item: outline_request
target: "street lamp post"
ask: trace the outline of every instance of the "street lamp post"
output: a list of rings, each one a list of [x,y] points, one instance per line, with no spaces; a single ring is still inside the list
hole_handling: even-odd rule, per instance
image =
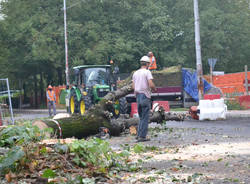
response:
[[[202,78],[203,74],[202,66],[201,55],[200,35],[199,15],[198,6],[198,0],[194,0],[194,9],[195,27],[195,37],[196,55],[196,64],[197,72],[198,86],[199,100],[203,99],[204,90],[203,89],[203,82]]]
[[[65,69],[66,77],[66,84],[68,87],[69,83],[69,76],[68,61],[68,51],[67,36],[67,30],[66,15],[66,0],[64,0],[64,29],[65,45],[65,65],[66,71]]]

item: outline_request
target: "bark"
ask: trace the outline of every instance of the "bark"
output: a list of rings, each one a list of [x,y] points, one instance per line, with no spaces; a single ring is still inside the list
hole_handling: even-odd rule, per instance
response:
[[[71,137],[81,138],[96,134],[99,132],[99,127],[104,127],[108,128],[111,134],[117,136],[123,131],[124,127],[122,124],[112,121],[113,115],[112,116],[113,108],[113,103],[118,99],[132,92],[132,85],[128,85],[116,91],[108,93],[99,103],[91,107],[88,111],[84,116],[77,115],[73,115],[72,117],[67,118],[63,118],[55,121],[51,120],[35,121],[33,124],[38,126],[41,129],[48,127],[52,128],[57,136],[64,138]],[[60,135],[60,128],[61,132],[62,135]]]
[[[38,76],[34,75],[34,85],[35,99],[34,97],[35,108],[38,108],[38,92],[37,81],[37,77]]]
[[[76,115],[68,118],[64,118],[56,120],[51,120],[35,121],[33,124],[38,126],[41,130],[42,129],[49,127],[53,129],[55,133],[58,137],[67,138],[72,137],[81,138],[97,134],[100,127],[104,127],[108,128],[111,135],[115,136],[119,136],[121,132],[133,125],[137,125],[139,122],[139,118],[131,118],[127,115],[120,116],[118,119],[114,119],[111,112],[113,112],[113,103],[120,98],[125,96],[131,92],[132,92],[132,85],[130,84],[121,88],[116,91],[108,93],[99,103],[91,107],[88,111],[84,116]],[[151,114],[150,118],[150,122],[156,122],[160,123],[166,120],[183,120],[182,116],[179,116],[174,113],[167,112],[167,114],[161,106],[158,111]]]
[[[40,72],[40,86],[39,84],[40,88],[40,103],[43,104],[44,104],[45,100],[44,101],[45,97],[44,90],[43,78],[43,74],[44,73]]]
[[[40,129],[44,129],[49,127],[53,129],[57,137],[64,138],[71,138],[69,137],[81,138],[97,134],[100,127],[105,127],[109,129],[109,133],[113,136],[119,136],[123,131],[131,126],[137,126],[139,122],[139,118],[131,118],[127,115],[122,115],[117,119],[111,119],[110,113],[108,111],[104,112],[96,106],[90,110],[86,116],[73,116],[69,118],[64,118],[56,120],[43,120],[35,121],[32,125],[37,125]],[[154,122],[161,123],[166,120],[173,120],[180,121],[185,118],[185,114],[180,114],[169,112],[165,112],[163,108],[160,108],[160,110],[151,114],[150,118],[150,122]]]

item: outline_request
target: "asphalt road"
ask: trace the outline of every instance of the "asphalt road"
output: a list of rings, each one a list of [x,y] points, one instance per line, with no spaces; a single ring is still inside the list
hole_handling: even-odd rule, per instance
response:
[[[48,118],[49,116],[48,109],[29,109],[25,110],[27,109],[21,110],[15,109],[14,112],[14,117],[15,121],[22,120],[31,120],[43,118]],[[57,113],[66,113],[66,110],[64,109],[57,109]]]
[[[195,183],[202,183],[206,184],[211,183],[215,184],[228,183],[240,183],[245,184],[250,183],[250,118],[231,118],[224,121],[202,121],[190,120],[181,122],[171,121],[167,121],[165,125],[151,124],[149,134],[151,141],[142,143],[145,145],[161,148],[161,152],[146,153],[141,156],[144,160],[142,167],[148,171],[146,176],[141,172],[137,173],[129,178],[123,183],[130,183],[130,180],[138,180],[142,177],[148,177],[152,176],[157,178],[156,183],[187,183],[182,181],[189,176],[195,177],[194,176],[199,175],[199,182]],[[122,150],[122,146],[127,144],[132,146],[137,144],[134,136],[126,135],[119,137],[112,137],[109,141],[113,148],[117,150]],[[178,182],[173,182],[173,180],[180,181]],[[151,158],[146,161],[145,158]],[[162,173],[160,175],[156,173]]]

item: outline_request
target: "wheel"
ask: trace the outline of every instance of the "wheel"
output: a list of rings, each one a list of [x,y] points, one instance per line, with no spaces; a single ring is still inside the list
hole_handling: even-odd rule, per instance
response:
[[[113,114],[116,119],[117,118],[119,117],[120,113],[120,105],[119,100],[116,100],[114,104],[114,105],[113,109],[114,107]]]
[[[70,93],[69,106],[69,110],[70,114],[74,114],[78,112],[78,104],[79,106],[77,99],[76,93],[73,89]]]
[[[128,112],[128,105],[127,101],[125,97],[123,97],[119,99],[120,114],[127,114]]]
[[[121,98],[120,99],[115,101],[114,108],[114,113],[113,113],[115,118],[117,118],[121,115],[119,114],[126,114],[128,111],[128,104],[125,97]]]
[[[92,103],[91,98],[88,96],[83,96],[81,99],[79,107],[80,108],[79,111],[80,109],[80,114],[83,115],[86,113],[86,109],[87,110],[91,107]]]

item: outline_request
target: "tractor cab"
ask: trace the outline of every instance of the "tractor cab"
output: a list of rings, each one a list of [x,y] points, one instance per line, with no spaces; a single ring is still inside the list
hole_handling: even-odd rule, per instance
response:
[[[78,66],[73,68],[73,72],[74,74],[73,79],[73,84],[68,94],[66,101],[67,102],[66,105],[69,113],[73,114],[78,113],[84,115],[86,110],[91,107],[91,105],[98,103],[103,97],[111,91],[116,90],[116,79],[115,75],[117,74],[117,69],[113,72],[110,65],[84,65]],[[119,109],[119,102],[116,102],[115,109]],[[115,116],[119,115],[119,110],[115,110]]]
[[[110,91],[113,91],[116,85],[116,82],[113,73],[112,73],[110,65],[96,65],[88,66],[90,65],[86,65],[82,66],[78,66],[73,68],[74,69],[75,77],[75,82],[74,82],[76,85],[80,90],[83,95],[88,95],[91,99],[92,103],[96,103]]]

